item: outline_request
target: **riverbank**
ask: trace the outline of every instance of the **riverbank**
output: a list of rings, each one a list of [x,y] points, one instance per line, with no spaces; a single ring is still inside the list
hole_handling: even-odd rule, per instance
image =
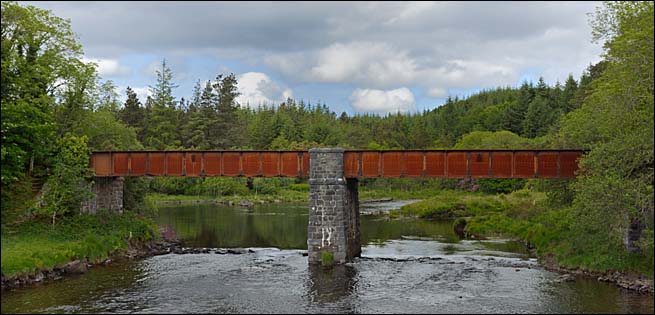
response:
[[[60,220],[55,226],[36,219],[28,220],[19,224],[3,226],[1,255],[2,273],[2,288],[20,286],[27,284],[59,279],[66,275],[83,273],[93,265],[104,264],[117,259],[131,259],[143,257],[164,251],[171,242],[164,241],[159,235],[157,226],[151,219],[128,212],[121,214],[102,212],[95,215],[78,215]]]
[[[218,204],[242,206],[248,206],[258,204],[274,203],[303,202],[307,203],[309,200],[309,184],[295,184],[292,188],[286,187],[281,188],[274,193],[254,193],[254,192],[215,196],[198,194],[198,195],[165,194],[159,193],[150,193],[145,197],[148,203],[156,205],[177,205],[200,204]],[[413,200],[429,198],[441,193],[435,187],[428,187],[420,189],[386,189],[361,187],[359,191],[360,202],[364,203],[369,202],[397,200]]]
[[[419,202],[407,205],[390,213],[390,217],[410,216],[430,220],[456,220],[455,229],[460,231],[463,236],[471,238],[482,238],[492,236],[508,236],[521,240],[539,259],[547,269],[564,273],[592,277],[601,281],[613,282],[620,287],[641,292],[653,292],[653,266],[649,258],[639,254],[628,254],[619,248],[612,249],[607,244],[602,248],[593,248],[585,252],[574,250],[570,244],[572,239],[582,237],[574,231],[575,222],[571,222],[567,208],[557,209],[548,205],[546,195],[542,193],[525,190],[521,190],[508,194],[490,195],[457,191],[444,191],[435,197]]]

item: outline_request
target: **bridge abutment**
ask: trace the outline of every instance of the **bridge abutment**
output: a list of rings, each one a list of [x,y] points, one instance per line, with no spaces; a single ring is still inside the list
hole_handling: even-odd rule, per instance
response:
[[[323,263],[345,263],[360,255],[361,251],[360,241],[358,187],[358,179],[348,179],[344,178],[343,158],[344,150],[339,148],[310,149],[310,196],[308,234],[308,256],[310,264]]]
[[[90,199],[82,203],[81,210],[82,213],[96,214],[98,210],[105,209],[119,213],[123,213],[123,197],[124,181],[123,177],[95,177],[92,189],[94,196]]]

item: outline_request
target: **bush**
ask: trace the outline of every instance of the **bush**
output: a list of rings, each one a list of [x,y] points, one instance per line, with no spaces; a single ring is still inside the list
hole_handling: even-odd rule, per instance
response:
[[[90,151],[87,145],[87,140],[86,136],[79,137],[67,134],[57,142],[56,147],[58,149],[53,159],[53,174],[48,178],[42,199],[36,207],[35,212],[42,215],[47,215],[51,220],[54,226],[57,217],[80,208],[80,204],[92,196],[88,180],[91,174],[88,164],[89,163]]]
[[[199,180],[198,178],[182,177],[157,177],[152,179],[150,183],[150,188],[155,192],[172,195],[180,195],[184,194],[189,191],[191,191]]]
[[[263,194],[275,194],[279,192],[282,187],[286,187],[292,184],[294,180],[289,178],[255,178],[253,182],[253,188],[256,193]]]
[[[194,188],[198,193],[196,194],[201,194],[211,196],[218,196],[237,195],[247,194],[248,192],[245,181],[245,178],[236,178],[214,177],[209,177],[211,178],[206,178],[195,187]]]
[[[493,194],[502,193],[510,193],[517,190],[523,188],[525,184],[525,180],[521,179],[478,179],[477,182],[481,191],[487,193],[495,193]]]

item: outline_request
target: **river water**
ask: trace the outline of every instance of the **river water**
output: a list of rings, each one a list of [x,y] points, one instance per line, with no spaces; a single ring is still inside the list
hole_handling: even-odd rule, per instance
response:
[[[307,205],[258,205],[252,209],[214,205],[178,206],[161,208],[157,219],[160,225],[174,231],[186,246],[214,248],[250,248],[243,254],[220,254],[213,250],[206,254],[169,254],[136,261],[125,261],[94,267],[86,274],[41,285],[2,292],[2,313],[653,313],[653,297],[621,290],[610,284],[581,278],[571,282],[561,281],[560,275],[543,270],[520,244],[500,239],[479,241],[461,240],[453,233],[451,222],[432,222],[410,219],[388,220],[379,215],[361,215],[362,257],[351,263],[329,269],[308,266],[306,254]],[[362,205],[362,213],[377,213],[401,206],[402,201]]]

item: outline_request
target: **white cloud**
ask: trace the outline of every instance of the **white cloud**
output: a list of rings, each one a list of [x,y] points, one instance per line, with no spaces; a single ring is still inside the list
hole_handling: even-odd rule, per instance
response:
[[[361,42],[335,43],[317,50],[301,53],[297,52],[278,54],[266,57],[264,60],[266,64],[280,71],[293,80],[308,82],[335,83],[357,83],[376,88],[386,88],[414,82],[418,74],[416,61],[408,56],[407,51],[397,49],[388,43],[363,41]]]
[[[446,61],[444,65],[438,67],[425,69],[421,71],[420,80],[427,83],[467,88],[478,86],[494,87],[501,85],[506,85],[519,79],[518,70],[502,61],[495,63],[488,62],[481,60],[467,60],[456,59]]]
[[[310,68],[310,73],[313,78],[320,82],[367,82],[369,86],[378,87],[387,87],[407,83],[415,79],[417,66],[415,61],[407,56],[407,52],[398,50],[386,43],[362,42],[352,42],[347,44],[335,43],[319,51],[317,55],[316,64]]]
[[[98,74],[103,77],[108,76],[120,76],[127,75],[131,73],[130,69],[126,66],[120,64],[118,60],[114,59],[92,58],[82,58],[82,61],[86,63],[96,63],[97,67]]]
[[[238,83],[238,90],[241,94],[237,97],[237,102],[242,106],[256,107],[260,105],[275,105],[285,100],[290,97],[293,97],[293,93],[291,89],[282,86],[272,80],[269,76],[264,73],[258,72],[248,72],[242,74],[237,77]]]
[[[350,98],[353,107],[356,111],[365,112],[387,113],[392,112],[401,112],[416,111],[416,105],[413,93],[408,88],[405,87],[392,90],[358,89],[354,90]]]
[[[446,89],[437,87],[433,87],[427,91],[427,95],[434,98],[443,98],[449,95]]]
[[[513,84],[520,78],[518,63],[506,57],[491,62],[481,58],[457,58],[434,61],[429,59],[411,57],[409,51],[398,49],[387,43],[361,42],[352,42],[347,44],[337,43],[302,56],[297,53],[272,56],[266,59],[266,63],[289,76],[294,76],[302,81],[329,83],[350,83],[369,88],[386,89],[401,85],[410,85],[421,86],[429,89],[428,95],[434,97],[442,97],[446,95],[444,88],[435,89],[435,86],[455,88],[493,87],[503,85]]]

